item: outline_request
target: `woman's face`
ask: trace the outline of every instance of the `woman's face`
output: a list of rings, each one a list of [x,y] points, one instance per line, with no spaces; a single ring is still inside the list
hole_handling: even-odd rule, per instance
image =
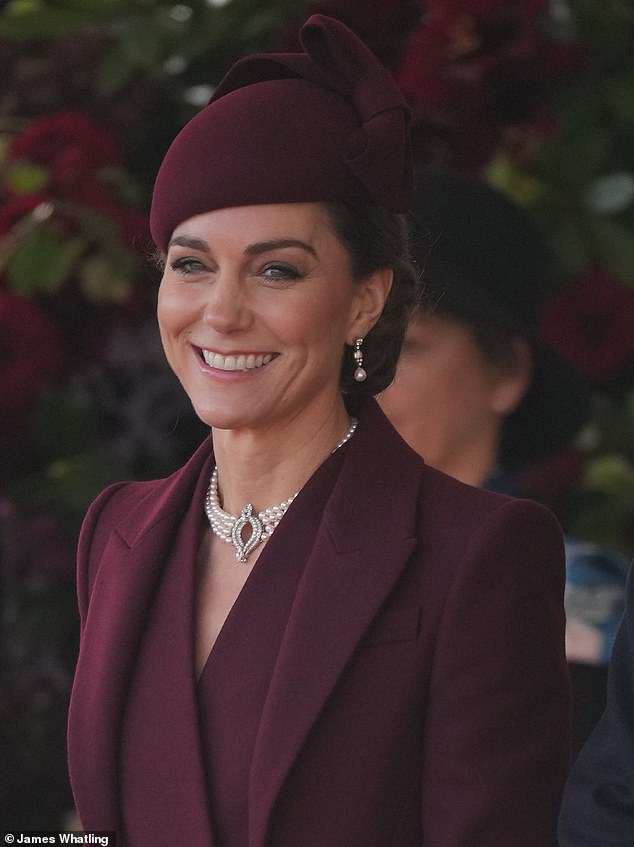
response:
[[[514,376],[489,362],[482,354],[468,326],[458,321],[431,315],[418,317],[410,323],[394,381],[379,398],[381,406],[402,436],[429,464],[468,482],[480,485],[485,479],[470,476],[475,469],[476,476],[486,475],[492,471],[502,419],[518,401],[523,389]]]
[[[339,397],[339,379],[344,345],[365,334],[377,318],[388,292],[372,280],[358,282],[350,274],[348,253],[335,234],[324,209],[318,203],[247,206],[217,210],[191,218],[178,226],[170,242],[158,299],[158,319],[162,341],[168,361],[187,392],[198,415],[210,426],[227,429],[273,426],[309,413],[330,414]]]

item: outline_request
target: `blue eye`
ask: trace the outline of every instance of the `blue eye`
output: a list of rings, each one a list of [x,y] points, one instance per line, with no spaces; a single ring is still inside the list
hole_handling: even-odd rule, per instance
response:
[[[186,275],[206,271],[206,266],[200,260],[192,257],[182,257],[170,263],[170,269]]]
[[[293,280],[298,279],[303,275],[294,266],[281,263],[275,263],[264,266],[261,271],[261,275],[270,280]]]

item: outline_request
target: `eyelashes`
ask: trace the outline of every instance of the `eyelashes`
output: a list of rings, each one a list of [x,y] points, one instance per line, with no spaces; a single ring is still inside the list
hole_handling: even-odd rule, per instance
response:
[[[294,266],[283,263],[276,263],[272,264],[267,264],[258,274],[270,280],[278,280],[282,281],[287,280],[292,281],[302,278],[303,274],[296,268]]]
[[[267,281],[274,282],[294,281],[302,278],[305,274],[295,266],[285,263],[276,262],[272,263],[268,263],[255,271],[255,275],[263,278]],[[170,270],[183,276],[189,276],[212,272],[208,265],[199,259],[194,257],[185,256],[174,260],[169,263]]]
[[[206,266],[200,260],[190,257],[183,257],[170,262],[169,266],[171,270],[184,275],[189,275],[206,271]]]

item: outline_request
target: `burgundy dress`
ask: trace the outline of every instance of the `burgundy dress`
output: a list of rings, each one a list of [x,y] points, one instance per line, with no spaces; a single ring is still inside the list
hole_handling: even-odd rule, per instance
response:
[[[196,685],[194,677],[194,571],[198,553],[191,541],[210,529],[202,513],[200,492],[195,496],[165,567],[165,571],[153,603],[135,665],[123,723],[121,767],[122,820],[127,847],[142,847],[166,839],[165,822],[151,810],[164,802],[170,771],[160,739],[167,733],[180,732],[183,724],[195,725],[200,742],[196,750],[188,749],[188,755],[201,756],[208,790],[208,812],[214,847],[249,847],[248,812],[249,774],[260,718],[280,646],[298,586],[318,528],[326,499],[323,484],[303,491],[304,507],[296,520],[282,521],[257,561],[222,628]],[[336,477],[342,457],[332,457],[319,475]],[[174,843],[182,843],[181,821],[175,819]],[[158,832],[150,831],[154,821]]]

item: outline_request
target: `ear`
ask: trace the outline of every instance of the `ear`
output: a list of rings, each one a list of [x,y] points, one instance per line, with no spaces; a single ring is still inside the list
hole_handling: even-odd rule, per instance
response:
[[[491,405],[493,412],[501,417],[505,417],[510,414],[519,406],[529,387],[532,376],[532,356],[529,344],[522,339],[517,338],[512,341],[513,351],[513,361],[499,370],[491,396]]]
[[[379,268],[366,278],[355,283],[357,287],[351,312],[351,318],[347,338],[347,343],[352,346],[356,338],[366,336],[379,319],[382,313],[393,283],[394,274],[392,268]]]

